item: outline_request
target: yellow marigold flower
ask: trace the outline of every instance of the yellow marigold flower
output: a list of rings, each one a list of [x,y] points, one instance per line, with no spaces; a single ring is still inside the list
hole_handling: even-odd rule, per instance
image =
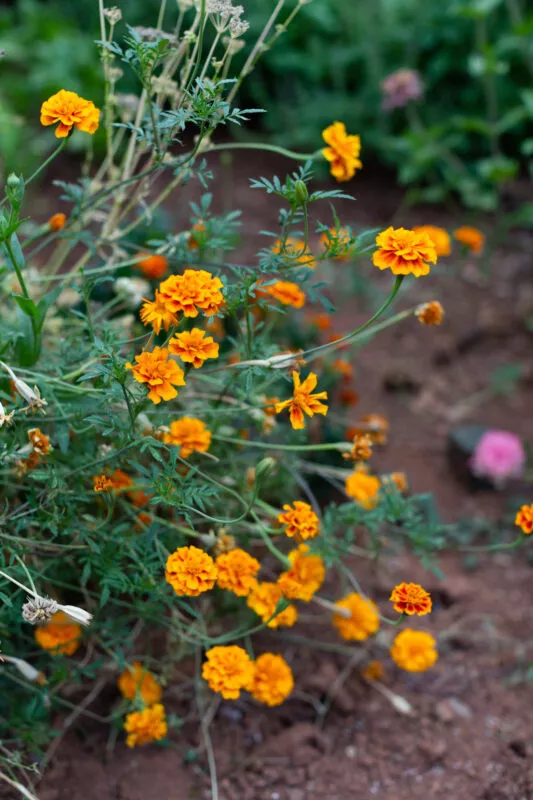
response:
[[[259,561],[240,548],[236,548],[218,556],[215,562],[218,570],[217,584],[221,589],[225,589],[231,591],[238,596],[246,596],[254,589],[257,584],[256,576],[261,566]]]
[[[369,475],[359,470],[357,470],[346,478],[345,487],[346,494],[362,507],[368,510],[373,508],[378,504],[380,485],[380,480],[375,476]]]
[[[50,437],[42,433],[39,428],[29,429],[27,433],[29,441],[34,452],[35,452],[42,456],[47,455],[50,450]]]
[[[140,312],[140,318],[144,325],[151,324],[155,333],[159,335],[162,327],[167,331],[171,325],[178,325],[178,318],[173,312],[169,310],[161,298],[160,294],[156,289],[155,296],[155,300],[152,301],[144,299]]]
[[[417,277],[429,274],[430,270],[429,262],[435,264],[437,260],[437,255],[435,247],[429,235],[424,232],[417,232],[403,228],[395,229],[391,226],[376,237],[376,243],[379,249],[373,254],[373,264],[381,270],[390,269],[394,275],[413,275]]]
[[[240,696],[240,692],[248,686],[253,678],[254,670],[253,663],[244,649],[235,645],[228,646],[215,646],[206,652],[206,660],[203,665],[202,676],[212,690],[221,694],[224,699],[236,699]]]
[[[371,457],[372,451],[372,437],[368,434],[362,434],[353,436],[353,442],[351,454],[343,454],[343,458],[357,461],[366,461]]]
[[[40,121],[43,126],[53,125],[59,123],[55,133],[56,138],[64,138],[69,135],[74,126],[81,131],[94,134],[98,127],[100,116],[100,110],[96,108],[93,102],[85,100],[72,91],[61,90],[42,103]]]
[[[517,513],[515,520],[515,525],[519,527],[525,535],[530,535],[533,531],[533,504],[529,505],[523,505]]]
[[[350,180],[354,176],[356,169],[362,168],[362,163],[359,158],[361,146],[359,135],[347,135],[345,124],[340,122],[335,122],[322,131],[322,136],[328,147],[322,149],[322,154],[330,164],[330,172],[337,181],[342,182]]]
[[[208,452],[211,442],[211,433],[206,427],[205,423],[197,418],[184,417],[171,423],[169,433],[165,434],[164,441],[168,444],[180,446],[180,457],[187,458],[194,452]]]
[[[279,413],[288,407],[290,412],[290,421],[294,430],[305,429],[305,420],[304,413],[311,417],[315,414],[327,415],[328,410],[328,406],[319,401],[328,399],[327,392],[312,393],[317,385],[317,376],[311,372],[301,384],[300,378],[297,372],[293,370],[292,374],[294,386],[293,395],[291,399],[275,404],[276,413]]]
[[[246,688],[256,700],[270,706],[278,706],[287,698],[294,688],[294,682],[292,670],[282,656],[270,653],[264,653],[257,658],[254,664],[254,670],[252,679]]]
[[[278,584],[271,582],[259,582],[247,597],[247,604],[262,620],[269,628],[276,629],[279,627],[292,627],[297,620],[297,610],[294,605],[290,604],[274,616],[277,607],[283,597],[281,589]]]
[[[429,633],[410,629],[405,629],[396,636],[390,651],[392,658],[399,667],[409,672],[421,672],[425,671],[435,663],[438,657],[438,653],[436,649],[436,641]]]
[[[431,225],[414,226],[413,230],[418,233],[419,232],[427,233],[432,241],[438,257],[445,257],[451,255],[451,240],[447,231],[439,227]]]
[[[194,368],[200,368],[206,359],[216,359],[219,355],[219,346],[212,337],[206,336],[206,332],[196,327],[189,331],[185,331],[178,334],[169,341],[168,346],[169,351],[174,355],[179,357],[183,362],[192,363]]]
[[[439,301],[432,301],[419,305],[415,310],[415,314],[420,322],[425,325],[431,326],[436,325],[440,325],[442,322],[444,314],[444,310]]]
[[[291,565],[290,569],[280,575],[278,583],[283,595],[290,599],[297,599],[309,602],[315,593],[320,589],[325,577],[325,568],[323,560],[320,556],[314,554],[308,555],[309,549],[307,545],[302,544],[295,550],[291,551],[288,555]]]
[[[158,404],[163,400],[167,401],[177,397],[178,393],[174,386],[185,386],[184,372],[175,362],[169,359],[167,348],[156,347],[150,352],[144,352],[135,357],[136,364],[127,363],[126,368],[132,370],[136,382],[147,383],[149,390],[148,396],[154,404]]]
[[[483,233],[475,227],[464,226],[454,231],[454,238],[476,255],[480,255],[482,252],[484,247],[485,237]]]
[[[279,238],[272,248],[272,252],[276,254],[280,254],[290,261],[296,262],[311,269],[316,269],[317,263],[308,247],[303,251],[303,242],[288,236],[282,249],[282,242]]]
[[[79,646],[82,633],[81,627],[70,619],[66,613],[62,611],[58,611],[52,617],[49,622],[45,625],[37,627],[34,634],[37,644],[42,648],[49,651],[53,655],[61,654],[71,656],[75,653]]]
[[[53,215],[48,221],[48,225],[51,231],[56,232],[60,231],[64,226],[66,222],[66,214],[60,212]]]
[[[285,305],[289,305],[297,309],[304,307],[306,297],[304,293],[297,284],[289,281],[279,281],[266,287],[263,290]]]
[[[394,603],[394,608],[398,613],[410,615],[424,615],[430,613],[432,609],[432,601],[430,595],[422,586],[412,583],[401,583],[394,588],[389,599]]]
[[[333,623],[342,637],[349,641],[364,641],[370,636],[376,633],[379,628],[380,621],[376,605],[371,601],[363,597],[357,593],[351,593],[339,601],[334,604],[341,609],[347,609],[352,615],[348,618],[341,614],[333,614]]]
[[[342,227],[338,229],[332,227],[327,231],[323,232],[320,238],[320,243],[326,251],[335,248],[337,253],[333,258],[344,261],[349,260],[350,252],[353,248],[353,241],[350,233],[347,229]]]
[[[168,259],[163,255],[159,254],[141,253],[137,266],[142,272],[147,279],[160,279],[164,277],[168,270]]]
[[[373,660],[368,663],[362,672],[363,677],[368,681],[379,680],[383,678],[385,673],[384,668],[381,662],[377,660]]]
[[[200,549],[194,546],[186,546],[175,549],[177,550],[168,556],[166,564],[165,578],[179,596],[197,596],[204,592],[211,590],[215,585],[218,570],[212,557]]]
[[[382,482],[385,484],[391,484],[395,487],[398,492],[402,493],[406,493],[409,487],[406,475],[402,472],[394,472],[390,474],[382,477]]]
[[[124,729],[128,735],[126,741],[127,746],[131,748],[156,741],[162,740],[167,734],[167,726],[164,706],[160,704],[156,704],[146,708],[139,712],[133,712],[127,715],[125,720]]]
[[[224,298],[221,290],[224,286],[218,277],[213,277],[208,271],[188,269],[182,275],[172,275],[160,284],[159,289],[164,302],[173,313],[183,312],[186,317],[196,317],[201,310],[208,317],[217,314],[224,304]]]
[[[105,474],[98,476],[94,476],[94,492],[103,492],[112,490],[114,488],[114,484],[112,480],[108,478]]]
[[[139,661],[134,661],[130,668],[126,668],[119,677],[118,682],[118,687],[123,697],[129,700],[134,700],[139,695],[146,706],[151,706],[160,702],[162,695],[162,689],[152,673],[146,670]]]
[[[317,536],[320,532],[320,521],[310,505],[302,501],[295,500],[292,507],[288,503],[283,506],[284,513],[280,513],[277,518],[278,522],[284,526],[286,535],[291,538],[297,536],[304,540]]]

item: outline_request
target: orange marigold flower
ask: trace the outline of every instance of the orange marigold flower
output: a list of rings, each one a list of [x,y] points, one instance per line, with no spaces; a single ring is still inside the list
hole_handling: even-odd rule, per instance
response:
[[[278,281],[265,287],[264,291],[285,305],[289,305],[297,309],[304,307],[306,297],[305,294],[296,283],[285,281]]]
[[[436,661],[438,657],[438,653],[436,649],[436,642],[433,636],[426,632],[409,629],[405,629],[396,636],[390,651],[392,658],[399,667],[409,672],[423,672],[432,666]]]
[[[234,537],[226,532],[226,529],[221,529],[218,534],[213,550],[217,556],[230,551],[236,548],[236,541]]]
[[[322,154],[330,164],[330,173],[340,182],[348,181],[354,176],[356,169],[362,168],[362,163],[359,158],[361,147],[359,135],[347,135],[345,124],[337,121],[322,131],[322,136],[328,147],[322,149]]]
[[[380,481],[378,477],[369,475],[362,471],[357,470],[346,478],[345,487],[346,494],[354,500],[359,505],[363,508],[369,510],[375,508],[379,499]]]
[[[155,347],[152,352],[143,352],[135,357],[136,364],[127,363],[126,368],[132,370],[136,382],[147,383],[149,390],[148,396],[154,404],[158,404],[163,400],[167,401],[177,397],[178,393],[174,386],[185,386],[184,372],[174,361],[169,359],[168,348]]]
[[[332,363],[332,368],[341,375],[342,379],[346,381],[352,379],[354,372],[353,367],[351,363],[345,359],[339,359],[335,359]]]
[[[124,730],[128,735],[126,741],[127,746],[131,748],[163,739],[167,734],[167,725],[164,706],[159,703],[148,707],[139,712],[133,712],[127,715],[124,724]]]
[[[42,433],[39,428],[29,429],[27,433],[29,441],[34,452],[35,452],[42,456],[47,455],[50,450],[50,437]]]
[[[133,481],[130,476],[126,473],[119,469],[115,469],[113,473],[111,474],[110,479],[115,490],[127,489],[133,485]]]
[[[60,212],[53,215],[48,221],[48,225],[51,231],[56,232],[60,231],[64,226],[66,222],[66,214]]]
[[[173,312],[169,310],[165,303],[161,298],[159,291],[155,291],[155,300],[152,301],[144,299],[143,304],[139,312],[140,318],[145,326],[151,324],[155,333],[159,336],[162,326],[167,332],[171,325],[178,325],[178,318]]]
[[[187,240],[187,247],[190,249],[198,249],[199,245],[203,244],[204,236],[206,231],[206,227],[204,223],[197,223],[192,226],[192,229],[188,239]]]
[[[418,233],[419,232],[427,233],[433,243],[438,257],[445,257],[451,255],[451,241],[448,232],[442,228],[431,225],[414,226],[413,230]]]
[[[211,556],[195,546],[186,546],[175,549],[177,550],[168,556],[166,564],[165,578],[179,596],[197,596],[204,592],[211,590],[214,586],[217,578],[217,567]]]
[[[370,435],[366,434],[358,435],[356,434],[353,438],[352,450],[350,454],[343,454],[343,458],[357,461],[366,461],[371,457],[373,444]]]
[[[302,543],[296,550],[291,551],[288,555],[291,565],[290,569],[280,575],[278,583],[283,595],[290,599],[297,599],[309,602],[315,593],[320,589],[325,577],[325,566],[322,558],[315,554],[309,555],[309,547]]]
[[[416,278],[430,273],[429,262],[435,264],[437,260],[437,254],[433,243],[428,234],[424,232],[417,232],[403,228],[395,229],[391,226],[376,237],[376,243],[379,249],[373,253],[373,264],[381,270],[389,269],[397,276],[413,274]]]
[[[126,668],[119,677],[118,682],[118,688],[124,698],[132,700],[139,696],[147,707],[160,702],[162,695],[162,689],[153,674],[145,669],[139,661],[134,661],[130,668]]]
[[[288,503],[283,506],[284,513],[280,513],[277,518],[278,522],[285,527],[285,534],[289,537],[297,536],[304,540],[316,537],[320,532],[320,523],[316,514],[308,503],[301,501],[295,500],[292,507]]]
[[[168,259],[163,255],[159,254],[141,253],[137,266],[142,272],[147,279],[161,279],[167,274],[168,268]]]
[[[215,646],[206,652],[206,660],[203,665],[202,676],[212,690],[221,694],[224,699],[236,699],[240,696],[240,692],[248,686],[253,678],[254,670],[253,663],[244,649],[235,645],[228,646]]]
[[[49,622],[45,625],[37,627],[34,634],[37,644],[42,648],[49,651],[53,655],[61,654],[71,656],[75,653],[79,646],[82,633],[81,627],[70,619],[66,613],[62,611],[58,611],[52,617]]]
[[[367,599],[356,593],[352,593],[335,603],[337,607],[348,610],[352,616],[347,617],[342,614],[333,613],[333,623],[342,637],[349,641],[364,641],[370,636],[376,633],[379,628],[380,621],[376,606],[372,601]]]
[[[279,413],[288,407],[290,414],[290,421],[294,430],[305,429],[305,420],[304,413],[311,417],[315,414],[327,415],[328,410],[328,406],[319,401],[328,399],[328,395],[325,391],[313,394],[313,390],[317,387],[317,376],[311,372],[301,384],[300,377],[295,370],[292,374],[294,386],[292,398],[288,400],[277,403],[275,407],[277,413]]]
[[[61,90],[42,103],[40,121],[43,126],[53,125],[59,123],[55,133],[56,138],[64,138],[70,134],[73,127],[81,131],[94,134],[98,127],[100,116],[100,110],[96,108],[92,101],[88,101],[71,91]]]
[[[204,270],[186,269],[182,275],[172,275],[160,284],[159,289],[164,302],[173,313],[182,311],[186,317],[196,317],[201,310],[208,317],[216,315],[224,304],[224,298],[221,290],[223,285],[219,278]]]
[[[517,513],[515,520],[515,525],[521,528],[522,532],[526,535],[533,533],[533,504],[530,505],[523,505]]]
[[[467,226],[463,226],[453,232],[454,238],[473,253],[479,256],[482,252],[484,247],[485,237],[483,233],[475,227]]]
[[[269,628],[276,629],[279,627],[292,627],[297,620],[297,610],[294,605],[289,604],[282,610],[275,614],[277,608],[283,598],[282,591],[278,584],[271,582],[260,582],[256,586],[249,594],[247,600],[247,604],[262,620]]]
[[[170,432],[164,436],[164,441],[168,444],[180,446],[180,457],[187,458],[194,452],[208,452],[211,442],[211,433],[206,427],[205,423],[197,418],[184,417],[180,419],[172,422],[170,426]]]
[[[149,513],[143,512],[137,513],[137,523],[136,528],[140,530],[144,530],[144,528],[150,526],[152,522],[152,517]]]
[[[395,487],[398,492],[402,493],[406,493],[409,487],[406,475],[402,472],[394,472],[390,474],[382,477],[382,482],[385,484],[391,484]]]
[[[104,474],[98,476],[94,476],[94,492],[103,492],[112,490],[114,487],[113,481]]]
[[[359,401],[359,394],[353,389],[349,387],[343,387],[339,393],[339,403],[345,406],[352,407],[356,405]]]
[[[206,336],[206,332],[196,327],[189,331],[184,331],[171,338],[168,344],[169,351],[174,355],[179,357],[183,362],[192,363],[194,368],[200,368],[206,359],[216,359],[219,355],[219,346],[212,337]]]
[[[430,326],[436,325],[440,325],[442,322],[444,314],[444,310],[440,302],[436,301],[432,301],[419,305],[415,310],[415,315],[422,324]]]
[[[429,593],[420,585],[413,583],[401,583],[394,588],[389,599],[394,603],[394,608],[398,613],[410,615],[424,615],[430,613],[432,609],[432,601]]]
[[[357,426],[350,430],[350,434],[359,435],[367,433],[371,438],[373,443],[382,445],[387,442],[387,436],[389,428],[389,424],[386,418],[378,414],[369,414],[361,417],[361,427]]]
[[[270,397],[263,396],[263,402],[264,400],[263,410],[266,415],[270,417],[274,417],[276,415],[276,411],[275,406],[279,402],[279,398],[274,396]]]
[[[362,672],[363,677],[368,681],[381,680],[384,676],[385,673],[383,665],[379,660],[373,660],[368,663]]]
[[[292,670],[282,656],[270,653],[264,653],[257,658],[254,664],[253,676],[246,688],[256,700],[270,706],[280,705],[294,689],[294,682]]]
[[[323,232],[320,238],[320,242],[325,250],[334,250],[337,254],[331,256],[337,260],[347,261],[350,256],[350,252],[353,248],[353,239],[350,232],[345,228],[342,227],[338,229],[332,227],[327,231]]]
[[[289,261],[295,262],[311,269],[316,269],[317,263],[309,248],[303,249],[303,242],[288,236],[282,249],[282,242],[279,238],[272,248],[272,252],[276,254],[280,254]]]
[[[309,323],[313,325],[319,330],[323,332],[330,330],[332,324],[330,315],[324,312],[308,316]]]
[[[254,589],[257,584],[256,576],[261,566],[259,561],[240,548],[236,548],[229,551],[218,556],[215,562],[218,570],[217,584],[221,589],[225,589],[231,591],[238,596],[246,596]]]

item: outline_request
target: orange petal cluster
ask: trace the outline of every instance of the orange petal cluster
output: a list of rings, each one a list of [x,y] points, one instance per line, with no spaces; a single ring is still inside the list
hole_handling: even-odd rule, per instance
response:
[[[177,550],[168,556],[166,564],[165,577],[178,596],[197,596],[213,588],[217,578],[217,567],[211,556],[195,546],[186,546],[175,549]]]
[[[432,609],[432,601],[429,593],[420,585],[413,583],[401,583],[394,588],[390,597],[390,601],[394,603],[394,609],[401,614],[414,615],[424,615],[430,613]]]
[[[240,695],[241,690],[245,689],[253,679],[254,673],[254,664],[244,649],[235,645],[216,646],[206,651],[206,660],[203,665],[202,676],[212,690],[221,694],[224,699],[237,699]]]
[[[163,400],[167,401],[177,397],[178,393],[174,386],[185,386],[183,371],[174,361],[169,359],[168,348],[155,347],[151,352],[146,351],[135,357],[136,364],[127,363],[126,368],[131,370],[136,381],[147,384],[149,389],[148,396],[154,404],[158,404]]]
[[[427,670],[435,663],[438,658],[438,653],[436,647],[436,642],[433,636],[426,632],[409,629],[405,629],[396,636],[390,651],[392,658],[400,668],[409,672],[422,672]]]
[[[131,748],[163,739],[166,735],[168,731],[164,706],[160,704],[156,704],[146,708],[139,712],[133,712],[127,715],[124,726],[124,729],[128,735],[126,741],[127,746]]]
[[[123,697],[129,700],[133,700],[139,695],[146,706],[150,706],[160,702],[162,695],[162,689],[152,673],[146,670],[139,661],[134,661],[130,667],[125,669],[119,677],[118,682],[118,687]]]
[[[337,121],[322,131],[322,136],[328,147],[322,149],[323,156],[329,162],[331,175],[339,182],[349,181],[358,169],[362,168],[362,163],[359,158],[361,148],[360,137],[356,135],[348,135],[344,123]]]
[[[335,604],[338,608],[348,610],[351,614],[350,618],[339,613],[333,615],[333,623],[342,637],[349,641],[364,641],[370,636],[376,633],[379,628],[380,621],[376,605],[371,601],[356,593],[351,593],[336,603]]]
[[[282,656],[270,653],[264,653],[255,660],[253,676],[246,688],[256,700],[270,706],[280,705],[290,694],[294,687],[294,680],[291,668]]]
[[[168,344],[168,348],[171,353],[179,358],[184,362],[192,364],[195,369],[200,368],[206,359],[214,359],[218,358],[219,352],[219,346],[212,337],[206,336],[206,332],[196,327],[189,331],[184,331],[171,338]]]
[[[52,617],[48,623],[42,626],[37,627],[34,634],[37,644],[42,648],[49,651],[53,655],[64,655],[71,656],[75,653],[79,646],[82,633],[80,625],[72,621],[68,615],[62,611],[58,611]]]
[[[235,548],[218,556],[215,563],[218,571],[217,580],[217,585],[222,589],[228,590],[239,596],[247,596],[257,585],[257,581],[256,576],[260,569],[260,562],[245,551],[239,548]]]
[[[66,138],[71,132],[73,127],[93,135],[98,128],[100,116],[100,110],[96,108],[93,102],[86,100],[73,92],[65,90],[61,90],[43,103],[41,107],[40,121],[43,126],[53,125],[59,123],[54,135],[58,138]]]
[[[217,314],[224,305],[224,298],[221,290],[223,285],[219,278],[204,270],[187,269],[181,275],[172,275],[160,284],[159,289],[163,302],[172,313],[183,312],[186,317],[197,317],[201,310],[208,317]]]
[[[288,407],[290,415],[290,420],[292,427],[296,430],[305,428],[305,414],[310,417],[316,414],[326,415],[328,411],[328,406],[319,401],[329,398],[327,392],[312,393],[317,385],[317,377],[314,373],[310,373],[305,380],[301,383],[299,375],[295,370],[292,374],[294,387],[293,392],[293,398],[276,404],[275,408],[277,414]]]
[[[376,237],[376,243],[379,249],[373,253],[373,264],[381,270],[390,269],[394,275],[401,276],[412,275],[418,277],[430,274],[430,263],[436,264],[437,258],[437,253],[433,242],[428,234],[424,232],[418,232],[402,228],[395,229],[391,226]]]
[[[315,554],[309,554],[309,546],[302,544],[297,549],[289,552],[288,557],[291,563],[291,567],[280,575],[278,583],[283,595],[290,599],[297,599],[309,602],[315,593],[320,589],[325,577],[325,566],[322,558]]]
[[[277,519],[280,524],[284,526],[285,534],[291,538],[296,536],[304,540],[313,538],[320,533],[320,523],[318,517],[309,504],[302,501],[296,500],[292,506],[286,503],[283,507],[283,512],[278,515]]]
[[[184,417],[171,423],[169,433],[165,434],[164,441],[168,444],[180,446],[180,457],[187,458],[194,452],[208,452],[211,442],[211,433],[207,428],[204,422],[196,418]]]
[[[298,614],[296,607],[291,604],[287,605],[283,610],[276,614],[275,613],[278,606],[283,597],[282,591],[280,587],[277,583],[269,582],[260,582],[256,586],[249,594],[247,600],[247,604],[262,620],[270,628],[275,629],[279,627],[290,627],[296,623]]]
[[[144,325],[151,325],[155,333],[159,336],[162,326],[166,331],[173,325],[178,325],[178,316],[169,310],[161,298],[158,290],[155,291],[155,300],[152,301],[144,299],[140,312],[140,318]]]

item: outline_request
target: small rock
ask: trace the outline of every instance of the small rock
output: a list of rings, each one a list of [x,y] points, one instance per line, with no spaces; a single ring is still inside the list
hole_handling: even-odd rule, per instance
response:
[[[464,720],[471,719],[472,715],[472,711],[467,705],[457,698],[451,697],[438,702],[435,707],[436,716],[443,722],[450,723],[459,718]]]
[[[419,744],[419,750],[432,764],[441,761],[447,752],[447,743],[443,740],[428,739],[427,741],[421,741]]]

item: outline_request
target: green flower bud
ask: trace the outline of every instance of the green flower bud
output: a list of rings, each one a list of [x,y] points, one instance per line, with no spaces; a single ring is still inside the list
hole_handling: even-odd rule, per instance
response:
[[[6,186],[6,193],[12,205],[19,207],[22,201],[24,194],[24,182],[22,178],[11,172],[7,179]]]
[[[307,201],[309,196],[308,192],[307,187],[304,181],[297,179],[294,184],[294,201],[297,206],[304,206]]]
[[[257,464],[256,471],[256,481],[263,477],[266,477],[270,473],[271,473],[276,466],[277,462],[273,457],[265,457]]]

